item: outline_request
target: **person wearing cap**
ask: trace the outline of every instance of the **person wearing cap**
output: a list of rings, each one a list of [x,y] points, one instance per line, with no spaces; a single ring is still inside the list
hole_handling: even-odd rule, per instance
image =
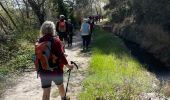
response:
[[[89,37],[90,31],[90,24],[88,22],[89,20],[85,18],[84,17],[83,22],[81,26],[81,29],[80,30],[83,41],[83,51],[88,50],[90,39],[90,35]]]
[[[59,20],[58,22],[57,20],[56,26],[56,30],[59,36],[59,37],[62,42],[65,48],[65,44],[68,39],[67,36],[68,38],[68,24],[65,19],[65,16],[64,15],[60,15]]]

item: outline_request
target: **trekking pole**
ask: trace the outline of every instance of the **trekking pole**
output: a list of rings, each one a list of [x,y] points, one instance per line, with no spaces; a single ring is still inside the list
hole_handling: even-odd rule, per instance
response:
[[[68,89],[69,80],[70,80],[71,69],[70,69],[66,72],[69,72],[68,79],[67,83],[66,90],[64,98],[64,100],[66,100],[66,96]],[[78,66],[75,62],[71,61],[71,65],[72,63],[78,70]]]

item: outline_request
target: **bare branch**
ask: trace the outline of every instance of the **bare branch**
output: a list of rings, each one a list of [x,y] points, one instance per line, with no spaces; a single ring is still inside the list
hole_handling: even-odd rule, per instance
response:
[[[19,29],[11,16],[7,10],[0,1],[0,5],[7,15],[11,21],[14,26],[15,26],[18,31]]]

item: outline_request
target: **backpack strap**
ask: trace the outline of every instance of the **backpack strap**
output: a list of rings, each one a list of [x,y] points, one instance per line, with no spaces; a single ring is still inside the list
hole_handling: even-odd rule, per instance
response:
[[[52,36],[50,40],[51,44],[51,48],[50,46],[51,50],[50,50],[53,55],[54,53],[52,51],[52,45],[54,44],[56,37],[57,36]]]

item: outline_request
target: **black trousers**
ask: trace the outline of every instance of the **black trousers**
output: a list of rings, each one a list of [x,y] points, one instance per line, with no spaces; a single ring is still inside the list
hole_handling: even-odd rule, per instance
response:
[[[85,35],[87,36],[82,36],[83,42],[83,48],[86,48],[87,49],[89,45],[90,41],[90,35]]]
[[[73,35],[71,32],[68,36],[68,45],[72,45]]]

